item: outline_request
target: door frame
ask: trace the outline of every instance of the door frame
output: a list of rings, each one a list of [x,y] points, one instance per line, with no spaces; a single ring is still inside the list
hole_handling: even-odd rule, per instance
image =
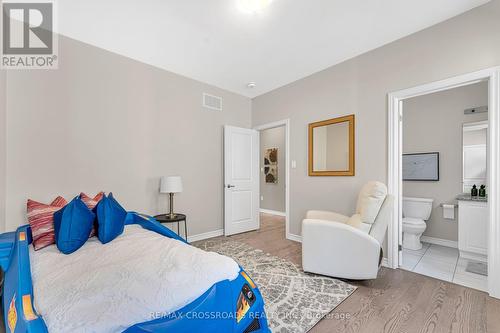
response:
[[[467,74],[461,75],[447,79],[430,83],[407,89],[396,91],[388,94],[388,190],[396,199],[392,214],[392,221],[388,227],[388,261],[390,268],[399,268],[399,245],[402,244],[399,231],[402,223],[402,115],[403,107],[402,102],[406,99],[487,81],[489,85],[489,106],[488,117],[489,131],[488,136],[489,140],[488,155],[488,193],[489,219],[488,274],[488,290],[491,297],[500,298],[500,67],[494,67]]]
[[[290,119],[285,119],[256,126],[253,129],[260,132],[264,130],[280,127],[284,126],[285,128],[285,169],[285,238],[294,241],[298,240],[291,235],[289,226],[290,220],[290,155]],[[259,157],[262,157],[262,153],[259,146]],[[260,186],[259,188],[259,205],[260,203]]]

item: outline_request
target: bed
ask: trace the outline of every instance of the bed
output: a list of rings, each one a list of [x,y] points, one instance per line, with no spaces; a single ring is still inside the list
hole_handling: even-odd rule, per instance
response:
[[[89,239],[83,247],[70,255],[61,254],[54,245],[38,251],[33,251],[30,226],[21,226],[16,232],[0,234],[0,266],[4,272],[3,311],[7,332],[125,332],[129,333],[142,332],[270,332],[265,316],[263,299],[256,285],[240,266],[230,258],[214,253],[206,252],[191,246],[184,240],[152,218],[132,212],[127,215],[126,227],[124,233],[109,244],[103,245],[96,239]]]

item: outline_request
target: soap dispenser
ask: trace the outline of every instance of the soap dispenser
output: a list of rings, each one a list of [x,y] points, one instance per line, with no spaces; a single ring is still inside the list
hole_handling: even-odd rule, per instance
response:
[[[486,197],[486,192],[485,185],[481,185],[479,191],[479,197],[484,197],[482,198]]]
[[[474,184],[471,190],[471,196],[473,197],[477,197],[478,195],[478,190],[476,185]]]

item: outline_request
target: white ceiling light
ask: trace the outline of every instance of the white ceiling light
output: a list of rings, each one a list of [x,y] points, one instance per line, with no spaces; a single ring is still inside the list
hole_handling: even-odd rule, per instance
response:
[[[252,89],[256,87],[256,83],[254,82],[250,82],[247,84],[247,88],[248,88]]]
[[[237,0],[238,2],[238,8],[243,12],[252,14],[260,12],[268,6],[273,1],[271,0]]]

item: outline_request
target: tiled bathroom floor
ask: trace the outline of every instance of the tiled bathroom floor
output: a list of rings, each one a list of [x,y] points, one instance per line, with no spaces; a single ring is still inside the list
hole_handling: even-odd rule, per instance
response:
[[[459,257],[458,249],[437,245],[427,243],[423,243],[423,249],[416,251],[403,249],[403,264],[400,268],[446,281],[451,282],[468,287],[484,291],[487,291],[487,277],[479,274],[471,273],[466,271],[467,260]]]

